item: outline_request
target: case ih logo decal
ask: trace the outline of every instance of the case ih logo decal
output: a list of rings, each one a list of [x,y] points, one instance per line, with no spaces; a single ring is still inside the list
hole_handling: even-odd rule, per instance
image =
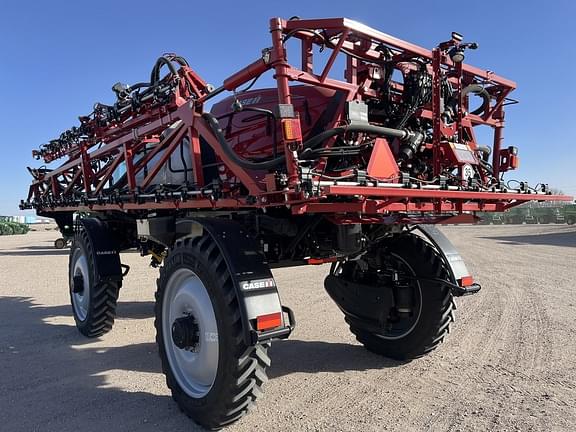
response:
[[[276,288],[275,282],[273,278],[269,278],[265,279],[261,279],[257,280],[247,281],[240,282],[240,287],[241,285],[242,290],[247,291],[257,290],[271,288]]]
[[[256,104],[261,101],[261,96],[254,96],[256,97],[248,98],[247,98],[240,100],[241,104],[245,106],[250,105]]]

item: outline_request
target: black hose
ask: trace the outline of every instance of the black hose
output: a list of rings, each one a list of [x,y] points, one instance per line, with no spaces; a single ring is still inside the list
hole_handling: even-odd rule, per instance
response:
[[[160,70],[162,65],[166,65],[170,70],[171,74],[177,74],[175,67],[169,59],[165,57],[159,57],[157,61],[152,70],[151,74],[150,83],[155,85],[160,79]]]
[[[411,137],[409,131],[376,126],[365,124],[354,124],[344,127],[339,127],[325,131],[317,135],[303,143],[303,149],[313,149],[319,146],[331,137],[348,132],[360,132],[383,136],[395,137],[404,140]],[[225,137],[215,116],[210,113],[204,113],[202,117],[206,120],[212,131],[218,140],[223,151],[232,161],[241,167],[246,169],[257,170],[270,169],[284,162],[286,156],[282,156],[266,161],[249,161],[237,155],[231,147]]]
[[[478,84],[471,84],[464,88],[461,93],[461,99],[464,99],[468,93],[473,93],[479,96],[483,99],[481,106],[475,110],[470,113],[476,115],[480,115],[488,110],[490,101],[490,95],[485,88]]]
[[[304,148],[315,148],[331,137],[348,132],[362,132],[382,136],[386,136],[398,138],[402,140],[409,137],[409,132],[405,130],[370,125],[368,124],[353,124],[343,127],[339,127],[327,130],[311,138],[303,144]]]
[[[142,88],[146,88],[151,86],[151,83],[147,82],[138,82],[140,83],[136,83],[130,86],[130,90],[131,92],[138,89]]]
[[[285,161],[284,155],[267,161],[261,161],[257,162],[244,159],[236,154],[226,139],[215,116],[210,113],[204,113],[203,117],[207,122],[219,142],[223,152],[236,164],[244,169],[255,170],[260,170],[273,168]]]
[[[174,61],[178,63],[179,65],[184,66],[189,66],[188,62],[187,61],[184,57],[176,55],[172,55],[168,58],[172,61]]]

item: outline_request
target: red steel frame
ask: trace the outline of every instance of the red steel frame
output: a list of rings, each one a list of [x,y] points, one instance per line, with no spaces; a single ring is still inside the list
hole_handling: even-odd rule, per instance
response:
[[[65,154],[52,155],[53,159],[68,155],[68,160],[59,168],[38,175],[30,188],[27,201],[43,202],[35,206],[39,212],[86,211],[176,209],[219,209],[260,208],[289,205],[295,215],[310,213],[361,214],[357,219],[370,222],[370,215],[386,215],[392,212],[437,214],[482,211],[501,211],[528,200],[571,200],[571,197],[512,193],[410,189],[402,188],[330,185],[321,187],[319,196],[309,196],[299,189],[300,176],[296,152],[303,139],[282,141],[286,162],[287,187],[276,190],[272,182],[260,183],[247,171],[230,160],[202,116],[204,102],[223,90],[232,91],[269,70],[273,71],[277,86],[279,104],[291,104],[290,81],[338,90],[345,93],[347,101],[375,95],[369,87],[369,81],[359,79],[362,62],[347,53],[355,53],[369,59],[380,60],[382,54],[377,48],[378,44],[384,44],[391,49],[397,61],[417,56],[430,60],[433,80],[431,109],[420,109],[415,115],[433,120],[434,138],[431,145],[434,153],[434,172],[438,173],[442,162],[440,152],[441,140],[464,128],[473,136],[473,126],[486,125],[494,128],[493,165],[495,176],[500,176],[500,153],[504,123],[503,105],[516,84],[491,72],[465,64],[454,64],[442,49],[436,48],[431,51],[403,41],[345,18],[305,20],[285,20],[274,17],[270,22],[272,47],[263,51],[261,58],[227,78],[219,89],[209,91],[206,83],[187,66],[181,67],[174,97],[166,104],[141,111],[137,116],[120,119],[114,126],[95,127],[94,138],[81,142]],[[101,194],[116,168],[125,162],[128,188],[132,194],[147,186],[186,136],[190,139],[193,165],[193,182],[198,190],[186,198],[166,196],[156,202],[142,202],[136,199],[116,203],[101,199]],[[496,101],[484,115],[460,115],[453,125],[447,127],[440,117],[440,71],[453,70],[449,79],[456,88],[480,79]],[[247,189],[249,197],[226,191],[218,198],[207,193],[202,174],[200,136],[210,145],[218,157]],[[313,66],[313,46],[319,43],[316,29],[326,36],[338,39],[322,71],[316,75]],[[301,69],[288,64],[284,40],[287,34],[301,41]],[[337,57],[346,50],[346,82],[328,77]],[[80,191],[86,195],[81,204],[67,204],[65,198],[74,191]],[[133,156],[150,143],[158,143],[152,151],[136,163]],[[160,134],[177,120],[183,121],[160,143]],[[141,185],[136,185],[136,176],[147,165],[148,172]],[[330,202],[331,196],[350,197],[349,202]],[[162,156],[154,165],[149,162],[162,151]],[[330,127],[335,127],[342,119],[338,117]]]

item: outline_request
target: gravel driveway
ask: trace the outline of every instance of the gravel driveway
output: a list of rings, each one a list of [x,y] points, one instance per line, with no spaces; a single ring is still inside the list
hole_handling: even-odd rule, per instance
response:
[[[290,340],[272,343],[270,380],[255,411],[226,431],[419,431],[423,430],[456,431],[574,431],[576,422],[576,227],[558,225],[530,226],[457,226],[444,228],[483,287],[479,294],[459,300],[456,321],[446,342],[427,357],[405,364],[378,357],[364,350],[350,334],[339,311],[322,289],[326,266],[275,270],[283,302],[294,309],[299,324]],[[67,292],[67,250],[54,250],[52,244],[58,233],[52,231],[0,237],[0,430],[8,432],[28,431],[194,431],[200,429],[179,412],[165,385],[154,340],[153,317],[153,296],[157,272],[137,253],[125,253],[121,259],[132,267],[122,289],[114,331],[97,340],[86,340],[75,330]]]

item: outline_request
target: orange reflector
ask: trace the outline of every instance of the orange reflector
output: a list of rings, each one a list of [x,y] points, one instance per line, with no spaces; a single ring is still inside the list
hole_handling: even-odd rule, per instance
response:
[[[296,119],[282,119],[282,123],[284,136],[285,141],[302,141],[302,135],[300,121],[297,117]]]
[[[515,155],[511,155],[510,158],[510,165],[512,169],[516,169],[518,168],[520,164],[519,157]]]
[[[460,286],[464,287],[472,285],[474,282],[474,280],[472,276],[467,276],[463,277],[459,280],[460,284]]]
[[[257,317],[257,330],[260,331],[274,328],[282,326],[282,312],[272,313],[273,314],[262,315]]]

